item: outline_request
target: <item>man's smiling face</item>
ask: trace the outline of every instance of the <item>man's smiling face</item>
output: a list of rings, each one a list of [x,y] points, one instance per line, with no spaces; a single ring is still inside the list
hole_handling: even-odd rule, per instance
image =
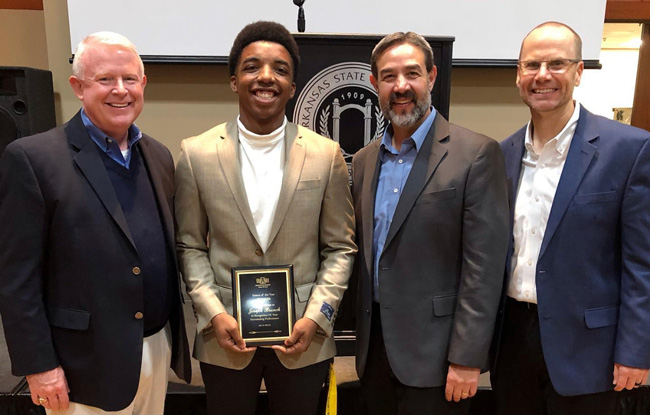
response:
[[[84,111],[91,121],[101,130],[109,136],[119,141],[126,139],[129,128],[142,111],[146,78],[141,72],[140,62],[136,54],[130,49],[119,45],[91,44],[83,54],[83,73],[78,77],[74,76],[70,77],[70,83],[76,95],[83,103]]]
[[[291,56],[284,46],[277,43],[264,41],[257,41],[246,46],[242,51],[235,73],[230,79],[231,89],[239,96],[240,121],[251,131],[258,134],[268,134],[282,125],[284,119],[286,103],[294,96],[296,86],[293,80],[293,70]]]
[[[540,113],[557,111],[564,112],[568,106],[572,105],[574,87],[579,85],[584,66],[583,62],[570,65],[565,73],[553,73],[548,70],[546,64],[542,65],[537,73],[531,74],[525,74],[518,68],[516,83],[521,97],[533,113]],[[547,61],[557,59],[576,59],[578,53],[575,49],[574,34],[564,27],[548,25],[540,27],[529,34],[523,42],[519,62],[530,61]]]

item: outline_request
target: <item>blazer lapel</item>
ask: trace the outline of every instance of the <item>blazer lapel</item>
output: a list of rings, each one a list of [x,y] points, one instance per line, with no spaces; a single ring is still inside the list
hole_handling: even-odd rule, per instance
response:
[[[133,247],[137,251],[125,217],[118,200],[96,145],[89,136],[81,119],[79,112],[70,122],[65,129],[66,134],[70,143],[78,152],[73,159],[111,216],[128,239]]]
[[[297,125],[288,122],[285,129],[285,155],[286,159],[285,166],[280,194],[269,237],[269,246],[271,245],[281,226],[287,213],[290,204],[301,175],[306,155],[305,150],[305,144],[298,132]]]
[[[570,146],[566,161],[561,175],[551,209],[540,251],[539,258],[541,258],[561,221],[575,193],[595,155],[597,148],[592,142],[598,138],[598,132],[587,127],[591,126],[588,119],[590,115],[584,108],[581,107],[580,118]]]
[[[226,134],[217,141],[217,152],[220,164],[236,203],[245,222],[251,233],[259,245],[261,245],[246,194],[243,182],[238,155],[239,150],[238,129],[236,122],[227,123],[226,130]]]
[[[509,244],[505,267],[506,269],[506,278],[509,278],[511,273],[510,269],[511,259],[514,249],[514,238],[512,230],[514,229],[514,213],[517,193],[521,172],[521,166],[524,153],[524,147],[525,135],[528,124],[514,134],[512,139],[507,143],[502,146],[505,162],[508,191],[510,236],[509,240]]]
[[[524,153],[524,146],[526,127],[525,127],[516,133],[512,140],[502,148],[504,153],[506,172],[508,183],[508,195],[510,210],[512,214],[514,211],[514,206],[516,199],[521,172],[521,166]]]
[[[441,141],[449,137],[449,123],[439,114],[437,114],[433,124],[426,136],[422,146],[417,155],[415,161],[397,205],[384,246],[385,251],[408,215],[421,192],[428,181],[446,154],[447,150]]]
[[[367,247],[364,251],[364,259],[366,263],[366,268],[370,274],[374,274],[373,253],[374,215],[374,209],[376,192],[380,168],[379,151],[381,138],[368,145],[369,149],[369,153],[364,168],[361,198],[361,215],[363,234],[363,246]]]

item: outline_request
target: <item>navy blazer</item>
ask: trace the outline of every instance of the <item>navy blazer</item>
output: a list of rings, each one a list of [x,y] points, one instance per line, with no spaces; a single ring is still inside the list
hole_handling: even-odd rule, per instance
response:
[[[72,401],[112,411],[123,409],[132,402],[138,387],[142,355],[143,321],[134,315],[143,308],[143,282],[132,269],[138,265],[138,255],[122,211],[97,147],[88,134],[78,113],[69,123],[44,133],[16,140],[7,146],[0,163],[0,309],[14,374],[19,376],[43,372],[61,365],[66,375]],[[147,168],[163,222],[167,245],[175,259],[173,210],[174,178],[173,160],[168,149],[144,134],[138,145]],[[181,378],[190,381],[190,364],[179,290],[170,317],[172,336],[172,366]]]
[[[559,394],[567,396],[600,392],[612,389],[614,363],[643,368],[650,368],[650,166],[650,133],[592,114],[581,106],[579,119],[555,195],[538,259],[536,280],[539,320],[543,353],[553,386]],[[525,126],[501,143],[506,165],[510,195],[511,230],[524,150]],[[512,239],[506,265],[506,278],[509,277],[513,243]]]

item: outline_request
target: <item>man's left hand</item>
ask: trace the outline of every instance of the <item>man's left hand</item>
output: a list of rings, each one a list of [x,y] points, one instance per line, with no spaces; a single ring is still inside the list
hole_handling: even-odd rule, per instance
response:
[[[307,350],[319,326],[311,319],[303,317],[295,322],[291,336],[285,340],[284,345],[276,345],[272,346],[273,349],[281,351],[282,353],[289,354],[301,353]]]
[[[466,399],[475,396],[477,391],[478,381],[480,374],[480,368],[475,368],[457,365],[452,363],[449,367],[445,391],[445,396],[447,401],[451,401],[458,402],[462,399]]]
[[[649,369],[645,369],[626,366],[615,363],[613,375],[614,378],[613,383],[615,386],[614,391],[621,391],[625,389],[630,390],[646,383],[647,381]]]

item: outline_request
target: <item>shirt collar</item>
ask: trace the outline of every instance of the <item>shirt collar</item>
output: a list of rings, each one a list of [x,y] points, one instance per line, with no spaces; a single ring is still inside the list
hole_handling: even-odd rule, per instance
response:
[[[580,109],[580,105],[578,101],[575,101],[575,108],[569,120],[560,132],[546,144],[554,143],[556,151],[562,156],[567,151],[574,133],[576,125],[579,119]],[[531,120],[528,124],[526,131],[524,144],[527,151],[531,154],[536,154],[532,142],[532,131],[533,125]]]
[[[435,108],[431,106],[431,112],[424,121],[412,135],[412,136],[404,141],[404,144],[413,142],[415,144],[416,152],[418,152],[422,145],[435,119],[437,112]],[[398,154],[399,152],[395,150],[392,144],[393,132],[392,125],[389,125],[385,132],[384,132],[380,146],[394,154]]]
[[[110,137],[98,128],[88,117],[82,108],[81,113],[82,121],[92,140],[105,152],[112,148],[116,151],[120,151],[119,146],[114,138]],[[142,138],[142,134],[138,127],[133,123],[129,128],[128,133],[127,144],[129,149]]]

